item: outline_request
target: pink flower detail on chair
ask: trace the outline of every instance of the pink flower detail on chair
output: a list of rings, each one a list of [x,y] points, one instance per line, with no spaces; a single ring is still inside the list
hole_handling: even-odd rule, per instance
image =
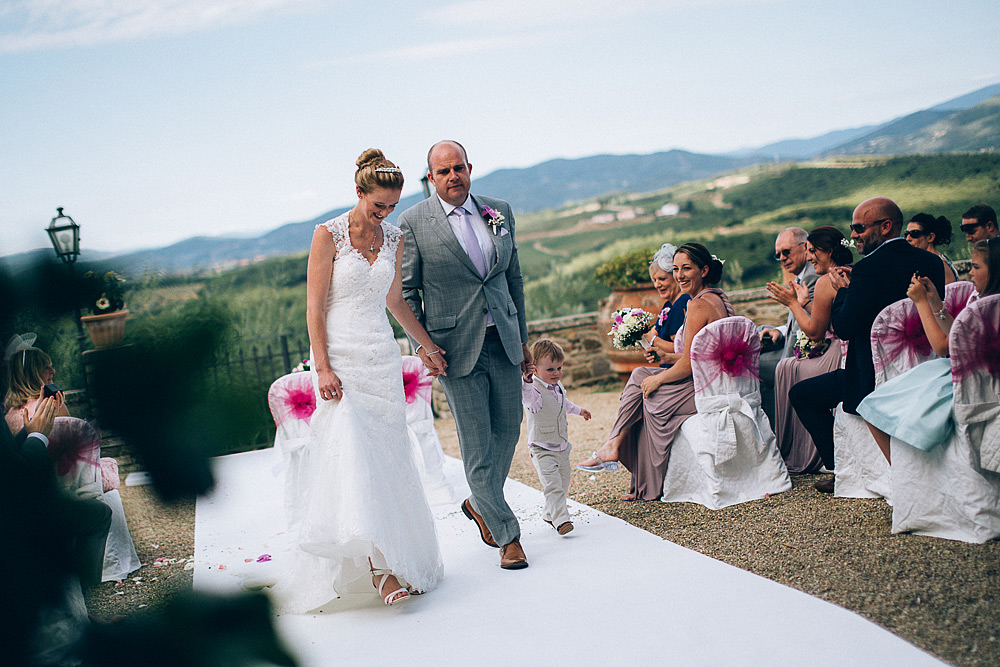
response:
[[[300,420],[308,422],[316,408],[316,404],[314,392],[301,389],[294,389],[290,391],[286,400],[290,410],[291,415]]]
[[[273,384],[269,393],[268,400],[276,425],[280,427],[289,418],[305,422],[308,425],[316,408],[316,397],[312,382],[311,372],[301,372],[287,375],[280,378]]]
[[[745,339],[738,337],[720,340],[718,356],[723,372],[734,377],[747,377],[757,374],[753,369],[753,352]]]
[[[402,372],[405,400],[407,404],[411,404],[419,397],[429,403],[432,396],[432,378],[426,374],[426,370],[419,358],[410,356],[404,356],[402,362]]]
[[[949,348],[953,381],[958,382],[983,369],[990,375],[1000,375],[1000,296],[990,296],[973,303],[967,307],[953,325]]]
[[[906,300],[889,306],[876,320],[872,330],[872,338],[878,351],[873,356],[873,363],[876,374],[880,375],[901,356],[905,355],[906,367],[911,367],[931,356],[932,351],[913,301]]]
[[[50,436],[47,449],[49,456],[53,460],[57,476],[64,476],[71,472],[80,461],[99,468],[100,435],[90,423],[80,419],[68,418],[61,418],[56,421]]]

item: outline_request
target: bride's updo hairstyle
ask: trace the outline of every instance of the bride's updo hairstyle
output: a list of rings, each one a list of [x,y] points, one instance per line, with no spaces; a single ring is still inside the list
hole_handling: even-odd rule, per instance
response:
[[[683,245],[676,250],[675,255],[682,253],[688,256],[695,265],[700,269],[708,266],[709,270],[703,281],[706,285],[717,285],[722,278],[723,264],[720,260],[710,253],[706,247],[699,243],[691,242]]]
[[[401,190],[404,183],[402,171],[393,163],[386,158],[380,149],[369,148],[360,155],[356,162],[358,168],[355,177],[356,184],[362,192],[367,194],[378,188],[382,188],[394,190]]]
[[[851,264],[854,259],[850,248],[844,245],[845,237],[840,230],[832,226],[821,226],[811,231],[806,240],[816,249],[831,253],[831,261],[837,266],[845,266]]]

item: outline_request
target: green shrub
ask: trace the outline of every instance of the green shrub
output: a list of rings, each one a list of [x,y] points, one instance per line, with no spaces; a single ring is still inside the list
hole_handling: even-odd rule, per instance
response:
[[[597,267],[594,273],[595,280],[614,289],[627,288],[650,282],[649,273],[649,265],[657,248],[642,248],[619,256]]]

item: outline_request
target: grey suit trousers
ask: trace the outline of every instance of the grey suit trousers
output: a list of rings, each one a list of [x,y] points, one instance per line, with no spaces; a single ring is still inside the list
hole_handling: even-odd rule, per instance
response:
[[[471,372],[461,377],[439,376],[456,423],[466,477],[472,492],[471,501],[473,508],[481,515],[497,543],[502,546],[520,538],[518,520],[504,498],[503,488],[519,437],[522,415],[519,365],[512,364],[495,329],[491,326],[487,331],[481,352]]]

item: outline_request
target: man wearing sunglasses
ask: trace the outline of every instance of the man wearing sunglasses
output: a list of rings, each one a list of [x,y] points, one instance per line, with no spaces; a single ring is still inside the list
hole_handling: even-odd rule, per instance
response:
[[[961,231],[966,234],[966,240],[970,244],[1000,235],[1000,228],[998,228],[997,215],[994,209],[988,205],[984,203],[973,206],[962,215]]]
[[[773,427],[775,415],[775,405],[774,386],[776,366],[783,359],[791,355],[794,347],[799,326],[790,310],[786,322],[782,327],[760,326],[759,331],[761,338],[761,348],[759,372],[762,407]],[[799,227],[790,227],[783,230],[776,238],[774,258],[780,263],[783,271],[782,284],[792,279],[808,288],[811,296],[818,277],[812,264],[807,261],[806,244],[809,232]]]
[[[859,402],[875,388],[875,377],[870,340],[871,329],[877,315],[889,304],[907,297],[907,289],[914,274],[929,277],[940,294],[944,295],[944,274],[942,261],[934,254],[911,245],[899,236],[905,220],[898,206],[888,197],[876,197],[861,203],[854,211],[850,235],[863,257],[853,268],[839,267],[830,270],[831,281],[838,290],[832,306],[831,323],[834,331],[841,340],[850,341],[845,368],[799,382],[789,391],[789,399],[800,420],[812,436],[826,469],[834,470],[833,409],[842,402],[845,411],[854,415]],[[822,492],[833,492],[833,480],[820,480],[815,487]],[[873,438],[870,446],[877,447]]]

